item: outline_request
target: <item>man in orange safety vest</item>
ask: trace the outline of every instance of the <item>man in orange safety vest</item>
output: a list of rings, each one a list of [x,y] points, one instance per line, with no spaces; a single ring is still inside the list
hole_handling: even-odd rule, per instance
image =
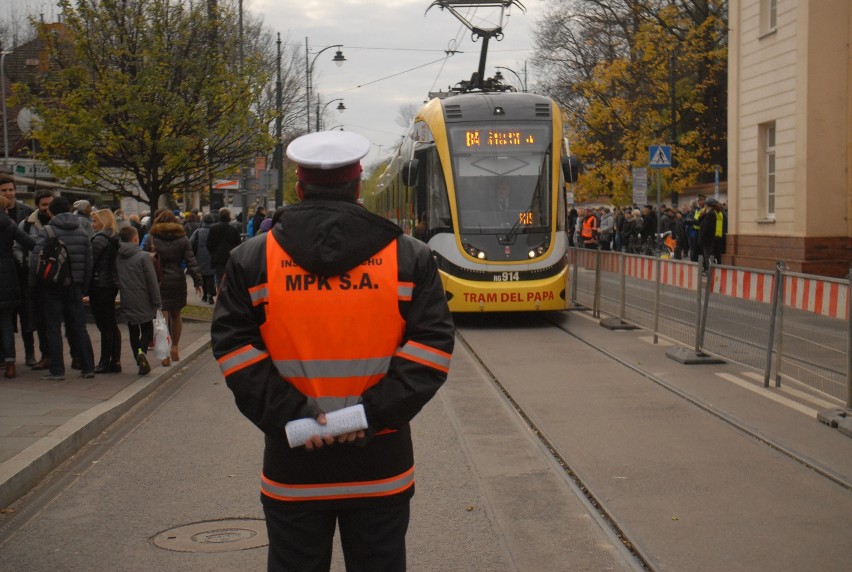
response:
[[[250,239],[232,251],[220,288],[211,331],[213,352],[240,411],[265,434],[265,453],[260,487],[269,538],[268,570],[329,570],[333,535],[338,526],[347,570],[404,570],[410,499],[414,491],[414,460],[409,422],[434,395],[447,377],[454,341],[454,329],[436,265],[428,245],[404,234],[398,226],[358,205],[362,158],[369,152],[370,142],[351,132],[333,131],[307,134],[291,142],[286,154],[297,166],[297,193],[303,202],[284,208],[272,230]],[[304,445],[287,439],[288,421],[312,420]],[[334,433],[328,414],[350,413],[363,423]]]

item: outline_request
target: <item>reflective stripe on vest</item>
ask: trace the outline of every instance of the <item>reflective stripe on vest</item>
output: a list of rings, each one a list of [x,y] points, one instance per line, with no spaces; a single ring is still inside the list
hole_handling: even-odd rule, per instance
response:
[[[250,288],[248,290],[253,306],[257,306],[268,301],[268,284],[260,284]]]
[[[396,355],[436,369],[448,373],[451,360],[451,354],[435,349],[413,341],[408,341],[396,354]]]
[[[283,378],[308,397],[321,398],[327,397],[340,398],[357,397],[384,377],[402,339],[405,323],[399,312],[399,302],[413,286],[399,282],[397,274],[397,244],[395,240],[362,264],[338,276],[324,277],[311,274],[298,266],[274,238],[267,240],[267,319],[260,329],[267,349]]]
[[[219,358],[217,361],[222,372],[225,377],[262,360],[270,355],[266,352],[259,350],[253,346],[250,345],[242,347]]]
[[[387,496],[399,493],[411,487],[414,482],[414,467],[401,474],[387,479],[372,481],[332,484],[288,485],[274,482],[262,475],[261,487],[263,494],[279,500],[287,501],[329,500],[336,499]]]

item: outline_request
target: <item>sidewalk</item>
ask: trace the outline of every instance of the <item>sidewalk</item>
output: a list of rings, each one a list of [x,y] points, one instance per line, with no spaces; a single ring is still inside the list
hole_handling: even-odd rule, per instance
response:
[[[166,368],[157,364],[149,351],[148,357],[153,370],[147,376],[140,376],[129,346],[126,324],[119,324],[122,340],[122,373],[97,374],[91,379],[82,378],[81,372],[70,368],[67,340],[63,339],[65,350],[66,379],[62,381],[46,381],[40,379],[47,371],[34,371],[24,365],[24,352],[21,336],[16,333],[17,377],[13,379],[0,378],[0,508],[6,507],[24,494],[40,480],[150,393],[180,370],[181,365],[209,348],[209,322],[185,319],[180,344],[181,361]],[[87,325],[97,363],[100,352],[100,334],[93,322]],[[202,306],[194,293],[189,291],[190,304]],[[41,357],[36,347],[37,358]]]

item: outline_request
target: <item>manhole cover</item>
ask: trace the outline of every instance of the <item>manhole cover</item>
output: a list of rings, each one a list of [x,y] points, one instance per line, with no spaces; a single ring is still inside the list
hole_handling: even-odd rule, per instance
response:
[[[152,541],[158,547],[173,551],[210,553],[236,551],[257,548],[268,544],[265,521],[257,519],[229,519],[223,520],[201,522],[180,526],[160,533],[153,537]]]

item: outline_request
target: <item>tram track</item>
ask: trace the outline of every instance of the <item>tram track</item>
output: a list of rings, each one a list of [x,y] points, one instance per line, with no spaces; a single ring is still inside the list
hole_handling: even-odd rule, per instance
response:
[[[629,557],[635,560],[637,570],[654,570],[649,557],[644,552],[628,535],[612,514],[562,455],[543,430],[524,409],[498,377],[488,366],[461,332],[457,330],[456,337],[465,347],[478,365],[497,388],[502,396],[536,438],[543,449],[561,469],[564,476],[572,487],[581,497],[598,518],[603,527],[619,542]]]
[[[597,352],[633,371],[666,390],[733,427],[737,430],[808,468],[825,478],[852,492],[852,480],[811,459],[806,455],[781,443],[762,432],[750,426],[733,415],[677,387],[673,384],[661,378],[607,350],[591,343],[562,326],[544,318],[546,322]]]
[[[487,377],[491,381],[510,407],[519,417],[538,442],[543,451],[559,466],[567,482],[577,492],[612,535],[638,564],[638,569],[656,570],[655,558],[647,551],[642,542],[627,525],[619,521],[616,511],[607,506],[608,491],[596,489],[596,484],[583,478],[582,470],[577,470],[568,454],[561,450],[557,440],[548,436],[547,431],[536,419],[535,410],[525,408],[523,396],[514,394],[508,379],[501,379],[500,367],[490,367],[487,357],[477,351],[477,344],[469,339],[463,325],[457,332],[457,336]],[[830,482],[852,492],[852,480],[759,429],[750,425],[735,415],[687,391],[615,353],[591,342],[572,330],[569,324],[560,323],[541,314],[535,318],[544,326],[552,328],[582,344],[598,355],[624,367],[673,395],[678,399],[722,422],[736,431],[763,446],[790,459]]]

